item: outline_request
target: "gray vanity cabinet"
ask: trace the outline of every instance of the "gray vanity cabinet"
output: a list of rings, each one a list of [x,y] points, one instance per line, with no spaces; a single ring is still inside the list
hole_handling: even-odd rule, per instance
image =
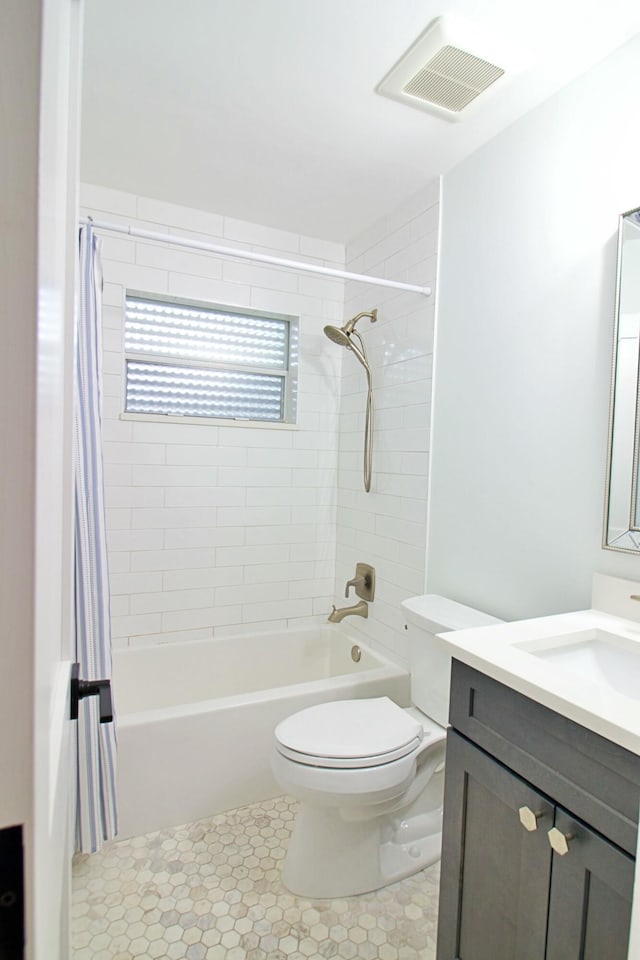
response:
[[[448,738],[437,960],[626,960],[633,888],[635,842],[640,788],[640,758],[462,664],[454,663],[452,676],[451,723]],[[552,849],[549,830],[559,851]]]

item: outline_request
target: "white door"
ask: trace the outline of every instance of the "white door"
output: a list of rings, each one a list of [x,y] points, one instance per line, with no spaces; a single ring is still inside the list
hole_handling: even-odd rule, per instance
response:
[[[42,23],[38,171],[38,306],[37,310],[34,607],[34,726],[33,825],[28,874],[28,900],[31,904],[28,957],[32,960],[69,960],[70,879],[75,793],[75,725],[69,718],[69,675],[73,652],[73,473],[72,469],[73,336],[74,279],[76,261],[80,19],[81,0],[41,0]]]

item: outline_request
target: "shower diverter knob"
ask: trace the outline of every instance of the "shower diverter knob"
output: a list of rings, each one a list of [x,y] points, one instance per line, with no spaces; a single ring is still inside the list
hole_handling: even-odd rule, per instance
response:
[[[355,577],[346,583],[345,592],[345,598],[349,597],[350,587],[354,587],[357,596],[366,601],[373,601],[375,593],[375,570],[371,565],[364,563],[357,563]]]

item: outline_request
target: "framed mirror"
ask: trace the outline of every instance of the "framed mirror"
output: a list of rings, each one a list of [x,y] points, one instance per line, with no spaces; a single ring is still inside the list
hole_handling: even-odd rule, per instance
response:
[[[605,499],[604,548],[640,554],[640,495],[639,472],[640,444],[640,207],[620,215],[618,236],[617,274],[613,370],[610,415],[607,482]]]

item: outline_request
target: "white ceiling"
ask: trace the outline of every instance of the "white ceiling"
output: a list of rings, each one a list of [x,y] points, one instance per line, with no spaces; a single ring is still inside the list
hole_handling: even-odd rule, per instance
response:
[[[494,135],[640,31],[640,4],[633,0],[463,0],[86,0],[83,115],[82,174],[83,180],[327,239],[345,241],[440,174],[446,172]],[[376,95],[373,88],[434,17],[455,12],[498,43],[526,67],[456,125]]]

